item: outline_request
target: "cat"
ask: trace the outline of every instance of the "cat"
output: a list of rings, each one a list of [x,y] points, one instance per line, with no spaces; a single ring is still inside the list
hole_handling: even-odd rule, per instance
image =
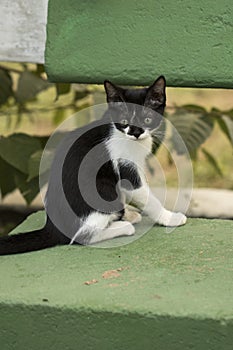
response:
[[[153,136],[161,124],[166,102],[166,81],[164,76],[159,76],[150,87],[130,89],[117,86],[108,80],[104,82],[108,106],[103,118],[71,132],[59,146],[52,164],[46,197],[45,206],[47,217],[46,224],[42,229],[17,235],[8,236],[0,238],[0,255],[23,253],[51,247],[58,245],[77,243],[81,245],[88,245],[122,236],[132,235],[136,232],[134,224],[141,220],[141,214],[136,211],[128,210],[125,205],[129,201],[151,218],[155,223],[165,226],[178,226],[186,224],[186,216],[181,213],[176,213],[166,210],[150,191],[143,170],[147,156],[151,153],[153,145]]]

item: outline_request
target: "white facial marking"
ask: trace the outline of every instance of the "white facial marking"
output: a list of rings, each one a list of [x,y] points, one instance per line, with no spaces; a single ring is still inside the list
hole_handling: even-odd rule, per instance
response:
[[[146,138],[149,137],[149,131],[146,129],[139,137],[139,138],[137,139],[142,140]]]
[[[130,135],[128,134],[126,135],[128,139],[134,140],[138,139],[133,135]]]

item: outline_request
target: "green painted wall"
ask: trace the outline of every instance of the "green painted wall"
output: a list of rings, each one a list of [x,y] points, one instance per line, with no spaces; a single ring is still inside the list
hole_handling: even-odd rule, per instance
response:
[[[173,86],[219,87],[233,88],[233,8],[231,0],[185,0],[167,0],[161,1],[151,0],[143,1],[131,0],[127,1],[123,0],[114,1],[104,0],[100,1],[86,0],[49,0],[46,54],[46,68],[50,81],[57,81],[87,83],[102,83],[106,78],[121,84],[144,85],[152,82],[157,75],[164,74],[167,78],[168,84]]]
[[[65,246],[27,254],[0,257],[0,350],[7,350],[96,350],[155,350],[232,350],[233,338],[233,300],[232,296],[233,286],[233,221],[226,220],[189,219],[186,225],[177,229],[171,234],[166,234],[163,227],[155,227],[142,238],[131,244],[116,248],[107,249],[73,246]],[[38,213],[27,220],[16,231],[25,231],[30,228],[43,225],[44,219],[43,213]],[[103,278],[104,271],[122,269],[118,271],[119,276],[114,275],[110,278]],[[94,279],[99,282],[89,285],[83,283]]]

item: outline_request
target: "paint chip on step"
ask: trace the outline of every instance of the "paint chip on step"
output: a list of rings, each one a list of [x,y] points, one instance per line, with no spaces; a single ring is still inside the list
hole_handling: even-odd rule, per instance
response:
[[[97,281],[99,280],[93,279],[89,281],[85,281],[84,284],[87,285],[91,285],[99,282]]]

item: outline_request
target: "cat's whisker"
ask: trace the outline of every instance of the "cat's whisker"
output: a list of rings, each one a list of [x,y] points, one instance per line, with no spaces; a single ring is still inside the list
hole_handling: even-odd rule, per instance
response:
[[[156,128],[154,129],[150,132],[155,133],[164,133],[167,131],[163,130],[160,130]]]
[[[167,134],[163,133],[153,133],[152,135],[153,137],[164,138],[164,136]]]

